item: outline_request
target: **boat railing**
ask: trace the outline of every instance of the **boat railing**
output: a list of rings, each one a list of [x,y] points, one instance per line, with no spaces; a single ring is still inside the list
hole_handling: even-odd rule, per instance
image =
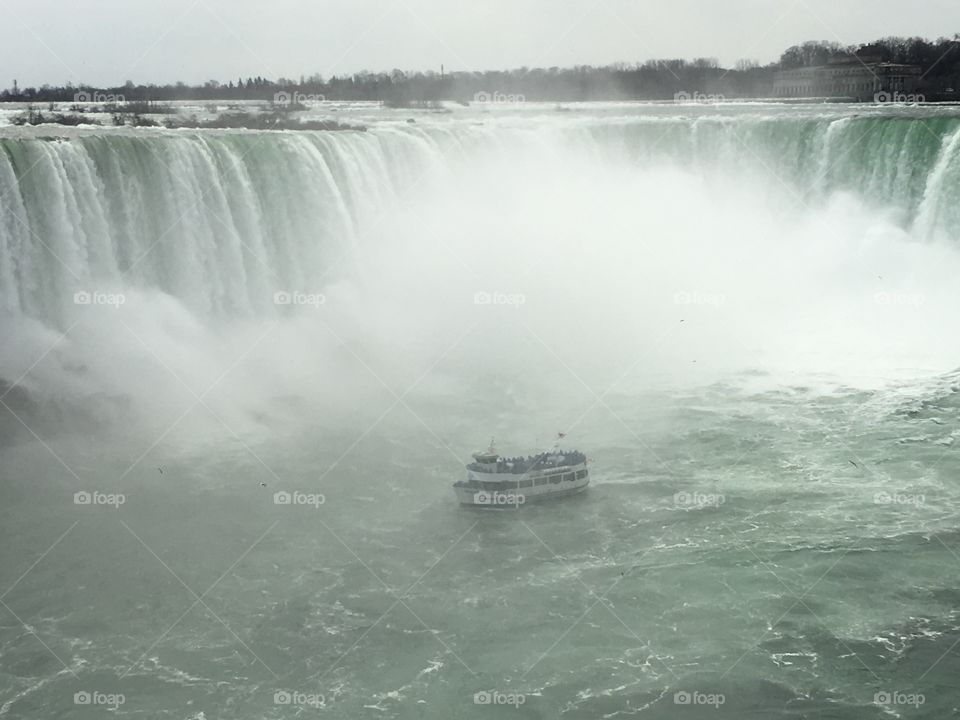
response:
[[[479,490],[508,492],[514,489],[522,490],[547,485],[557,485],[580,481],[588,478],[588,471],[584,465],[576,471],[574,465],[564,471],[538,476],[506,474],[484,474],[482,478],[476,475],[464,480],[454,483],[455,487]]]
[[[521,475],[535,471],[569,467],[585,463],[587,458],[584,454],[576,451],[561,453],[542,453],[535,456],[508,458],[498,458],[497,464],[472,462],[466,466],[468,470],[488,474],[512,474]]]

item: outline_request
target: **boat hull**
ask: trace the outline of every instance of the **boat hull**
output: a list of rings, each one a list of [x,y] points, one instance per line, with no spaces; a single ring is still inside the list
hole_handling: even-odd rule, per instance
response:
[[[529,503],[570,496],[584,492],[589,486],[589,473],[584,465],[563,468],[563,472],[537,473],[536,478],[525,475],[501,475],[470,472],[467,481],[454,483],[454,490],[460,504],[466,506],[498,509],[514,509]]]

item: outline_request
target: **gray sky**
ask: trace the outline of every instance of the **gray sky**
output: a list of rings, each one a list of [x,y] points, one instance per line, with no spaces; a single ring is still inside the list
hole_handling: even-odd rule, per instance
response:
[[[744,57],[771,62],[787,47],[810,38],[856,44],[887,35],[951,36],[960,30],[960,0],[607,0],[163,0],[91,0],[71,6],[64,0],[0,0],[0,87],[8,87],[15,77],[22,86],[66,83],[112,86],[129,79],[141,82],[228,80],[238,76],[293,77],[319,72],[326,76],[362,70],[429,69],[469,70],[639,61],[667,57],[716,57],[725,65]]]

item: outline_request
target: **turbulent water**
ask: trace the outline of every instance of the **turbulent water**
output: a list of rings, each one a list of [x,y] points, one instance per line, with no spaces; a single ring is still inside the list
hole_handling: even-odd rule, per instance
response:
[[[366,132],[282,132],[0,128],[0,717],[335,718],[696,718],[942,718],[959,716],[960,581],[957,463],[960,277],[960,111],[952,108],[744,105],[535,106],[406,113],[359,106],[338,109]],[[549,446],[558,430],[591,458],[592,488],[575,500],[482,513],[457,507],[450,487],[468,456],[495,436],[499,451],[512,456]]]

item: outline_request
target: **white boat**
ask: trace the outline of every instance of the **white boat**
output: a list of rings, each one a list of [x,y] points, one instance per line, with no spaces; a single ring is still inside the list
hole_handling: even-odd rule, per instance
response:
[[[472,454],[474,461],[466,465],[467,479],[454,483],[454,489],[460,504],[469,506],[503,508],[514,508],[529,502],[572,495],[585,491],[589,484],[589,474],[586,455],[577,451],[563,451],[557,448],[550,451],[524,457],[506,458],[500,456],[491,444],[487,450]]]

